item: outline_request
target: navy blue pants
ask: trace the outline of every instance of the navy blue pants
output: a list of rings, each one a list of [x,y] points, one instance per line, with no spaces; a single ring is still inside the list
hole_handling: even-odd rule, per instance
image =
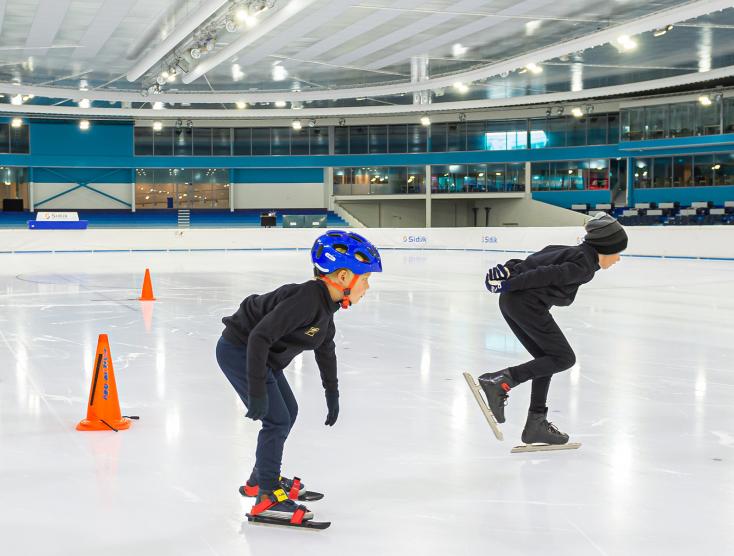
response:
[[[251,483],[255,482],[264,490],[274,490],[281,487],[279,482],[284,444],[297,417],[298,409],[297,402],[283,372],[269,369],[266,382],[269,405],[268,412],[262,421],[262,426],[258,438],[255,467],[250,478]],[[247,347],[235,345],[220,337],[216,350],[216,356],[219,365],[245,405],[248,406]]]

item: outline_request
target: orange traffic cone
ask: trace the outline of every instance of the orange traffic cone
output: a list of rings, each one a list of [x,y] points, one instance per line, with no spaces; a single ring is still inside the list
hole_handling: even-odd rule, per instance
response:
[[[114,375],[114,371],[107,334],[100,334],[95,359],[95,367],[93,375],[86,419],[82,420],[75,429],[82,431],[115,430],[115,431],[130,428],[131,420],[122,417],[118,397]]]
[[[141,301],[154,301],[155,299],[153,292],[152,283],[149,269],[146,269],[145,274],[143,286],[141,296],[139,299]]]

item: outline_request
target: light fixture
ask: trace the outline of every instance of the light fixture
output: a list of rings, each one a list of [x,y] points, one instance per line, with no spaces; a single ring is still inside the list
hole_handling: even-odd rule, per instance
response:
[[[239,30],[239,26],[236,21],[235,21],[231,19],[227,19],[225,24],[225,28],[228,33],[234,33],[238,31]]]
[[[308,125],[311,129],[312,128],[316,126],[316,120],[312,119],[310,119],[308,123]]]
[[[18,94],[12,97],[11,98],[11,104],[14,105],[22,105],[23,103],[23,99],[22,95]]]
[[[636,49],[638,45],[636,41],[627,35],[622,35],[618,37],[616,42],[622,51],[632,51]]]
[[[461,114],[460,112],[458,116],[459,122],[463,123],[466,122],[466,114],[462,112]]]
[[[287,104],[286,101],[282,100],[278,100],[274,102],[276,108],[285,108]]]
[[[294,130],[298,131],[302,129],[302,124],[300,120],[293,120],[291,124],[291,125],[293,129]]]
[[[81,99],[78,104],[80,108],[85,109],[86,109],[90,108],[91,104],[91,103],[89,99]]]
[[[574,107],[571,109],[571,113],[574,117],[579,118],[583,117],[584,114],[582,109],[579,107]]]
[[[286,68],[280,65],[280,62],[275,62],[272,69],[272,79],[275,81],[282,81],[286,79],[288,75]]]
[[[709,95],[703,95],[698,98],[699,103],[703,106],[710,106],[712,105],[712,101]]]
[[[720,170],[721,166],[720,164],[715,164],[712,168],[712,170]]]
[[[11,124],[12,127],[14,128],[18,128],[22,127],[23,123],[23,120],[20,118],[13,118]]]
[[[469,91],[469,87],[465,84],[461,82],[457,82],[453,84],[454,89],[461,94],[465,94]]]
[[[669,24],[665,26],[654,30],[653,32],[653,36],[656,37],[660,37],[664,35],[673,29],[673,24]]]
[[[81,79],[80,82],[79,90],[82,91],[87,91],[88,89],[88,83],[86,79]]]
[[[87,120],[82,120],[79,122],[79,126],[80,130],[85,131],[87,131],[90,127],[90,122]]]
[[[421,117],[420,120],[421,125],[425,126],[429,126],[431,125],[431,121],[429,117],[426,115],[425,115]]]
[[[201,49],[197,46],[190,49],[189,53],[192,59],[196,60],[200,59],[202,54]]]
[[[539,65],[534,63],[531,63],[527,65],[526,64],[525,69],[534,75],[538,75],[542,73],[543,73],[543,67]]]
[[[548,107],[545,112],[547,117],[550,117],[552,114],[552,107]]]
[[[235,104],[238,109],[243,109],[247,108],[247,103],[244,101],[237,101]]]
[[[156,131],[161,131],[163,127],[162,122],[160,121],[154,121],[153,124],[153,130]]]
[[[557,111],[557,115],[559,115],[559,116],[563,115],[565,111],[565,107],[563,106],[558,106]]]
[[[231,65],[231,69],[232,79],[235,81],[239,81],[246,76],[245,75],[245,74],[242,70],[240,64],[235,63]]]
[[[155,103],[154,101],[152,108],[155,110],[162,110],[164,107],[164,103],[160,101],[156,101]]]
[[[344,127],[346,124],[346,120],[344,118],[340,118],[338,121],[339,128],[340,127]]]
[[[468,49],[459,43],[457,43],[453,45],[452,49],[452,53],[454,57],[459,57],[463,55],[467,52]]]
[[[303,109],[303,102],[299,101],[291,101],[291,109],[297,110],[302,109]]]

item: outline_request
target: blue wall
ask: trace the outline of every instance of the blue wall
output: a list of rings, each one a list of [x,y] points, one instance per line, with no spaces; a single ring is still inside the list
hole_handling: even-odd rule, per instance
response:
[[[545,202],[559,207],[570,208],[574,204],[589,204],[593,208],[596,204],[607,203],[611,203],[611,194],[609,190],[591,190],[587,191],[535,191],[531,193],[534,200]]]
[[[46,155],[71,157],[73,162],[74,157],[92,157],[107,156],[128,157],[133,155],[134,125],[130,122],[123,123],[94,121],[87,132],[80,130],[77,122],[49,121],[31,123],[31,152],[33,156],[42,156]]]
[[[725,201],[734,201],[734,186],[722,186],[710,187],[701,186],[697,187],[656,188],[644,189],[634,189],[634,203],[642,203],[679,202],[681,206],[690,206],[691,202],[702,201],[710,201],[717,205],[723,206]]]

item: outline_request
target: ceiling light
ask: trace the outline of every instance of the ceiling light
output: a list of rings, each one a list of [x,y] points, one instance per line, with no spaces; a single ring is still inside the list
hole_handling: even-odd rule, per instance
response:
[[[531,36],[539,29],[543,21],[539,20],[530,20],[532,21],[528,21],[525,25],[526,29],[526,35]]]
[[[272,79],[275,81],[282,81],[286,79],[288,75],[286,68],[280,65],[278,61],[272,68]]]
[[[698,98],[699,103],[703,106],[711,106],[712,102],[711,98],[707,95],[703,95]]]
[[[461,94],[465,94],[469,91],[469,87],[465,84],[461,82],[455,82],[453,86],[455,90]]]
[[[88,99],[81,99],[78,104],[80,108],[86,109],[90,108],[91,104],[90,100]]]
[[[571,113],[574,117],[579,118],[583,117],[584,114],[582,109],[579,107],[574,107],[571,109]]]
[[[236,64],[232,64],[231,69],[232,79],[235,81],[239,81],[246,76],[245,75],[245,74],[242,70],[240,64],[234,63]]]
[[[302,129],[302,124],[300,120],[293,120],[291,125],[293,129],[297,131]]]
[[[454,57],[459,57],[463,55],[467,52],[468,48],[465,47],[459,43],[457,43],[453,45],[452,49],[452,53]]]
[[[340,127],[344,127],[346,124],[346,120],[344,118],[340,118],[338,121],[338,124]]]
[[[164,103],[160,101],[156,101],[155,103],[154,101],[152,108],[155,110],[162,110],[164,107]]]
[[[23,120],[20,118],[13,118],[11,124],[12,127],[14,128],[18,128],[22,127],[23,123]]]
[[[431,125],[431,121],[429,117],[426,115],[425,115],[421,117],[420,120],[421,125],[425,126],[429,126]]]
[[[202,52],[201,54],[201,49],[198,47],[194,47],[190,49],[189,53],[192,59],[197,60],[201,58]]]
[[[303,108],[303,102],[299,101],[291,101],[291,109],[295,109],[294,110]]]
[[[659,37],[665,35],[665,34],[673,29],[673,24],[669,24],[665,26],[654,30],[653,32],[653,36],[655,37]]]
[[[80,82],[79,90],[82,91],[87,91],[88,89],[88,83],[86,79],[81,79]]]
[[[23,97],[19,94],[12,97],[11,98],[11,104],[14,105],[22,105],[23,103]]]
[[[310,119],[308,123],[308,126],[312,128],[316,126],[316,121],[314,119]]]
[[[543,73],[543,69],[540,65],[533,63],[531,63],[527,65],[526,64],[525,69],[535,75],[537,75]]]
[[[721,166],[720,164],[717,164],[712,167],[712,170],[720,170]]]
[[[153,122],[153,130],[156,131],[161,131],[163,127],[162,122],[158,121],[154,121],[156,122]]]
[[[552,114],[552,108],[550,107],[548,107],[545,112],[547,117],[550,117]]]
[[[79,122],[79,126],[80,130],[85,131],[89,129],[90,127],[90,122],[87,120],[82,120]]]
[[[276,108],[285,108],[287,103],[283,100],[279,100],[274,103]]]
[[[247,108],[247,103],[244,101],[237,101],[235,104],[238,109],[243,109]]]
[[[636,41],[627,35],[623,35],[617,38],[617,44],[621,47],[622,51],[632,51],[636,49],[638,45]]]

